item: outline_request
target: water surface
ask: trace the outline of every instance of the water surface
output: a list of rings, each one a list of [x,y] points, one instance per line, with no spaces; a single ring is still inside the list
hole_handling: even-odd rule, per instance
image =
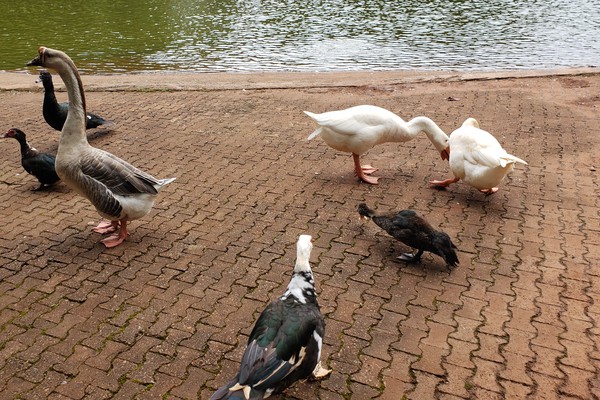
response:
[[[110,73],[156,71],[214,72],[219,71],[307,71],[400,70],[492,70],[600,66],[600,0],[501,0],[479,1],[455,0],[412,0],[400,1],[378,0],[263,1],[255,0],[118,0],[72,1],[28,0],[12,1],[0,0],[0,12],[3,22],[0,26],[0,70],[19,70],[34,56],[39,45],[61,49],[72,57],[80,69],[89,73]]]

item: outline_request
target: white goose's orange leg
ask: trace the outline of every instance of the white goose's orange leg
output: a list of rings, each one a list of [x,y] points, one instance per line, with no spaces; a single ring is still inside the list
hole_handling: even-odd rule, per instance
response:
[[[115,247],[119,245],[126,239],[128,235],[127,226],[127,219],[123,219],[119,221],[115,221],[120,224],[120,229],[118,234],[112,235],[106,238],[101,241],[107,248]]]
[[[377,177],[372,177],[366,176],[378,170],[369,165],[361,166],[360,161],[360,156],[354,153],[352,153],[354,162],[355,173],[358,177],[358,178],[367,183],[377,185],[379,178]]]

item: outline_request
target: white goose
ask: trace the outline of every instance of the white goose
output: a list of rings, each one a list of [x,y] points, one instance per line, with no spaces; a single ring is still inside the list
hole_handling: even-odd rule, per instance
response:
[[[449,165],[455,177],[450,179],[429,181],[434,185],[440,187],[445,187],[462,179],[464,181],[487,195],[493,194],[498,190],[497,186],[512,169],[515,163],[528,164],[524,160],[507,153],[493,135],[479,128],[478,122],[473,118],[468,118],[463,125],[450,134],[450,148]]]
[[[423,116],[417,117],[407,122],[395,114],[380,107],[369,105],[361,105],[346,109],[318,114],[307,111],[303,111],[320,126],[307,138],[310,140],[319,135],[331,147],[339,151],[352,153],[354,161],[355,174],[363,181],[371,184],[377,184],[379,178],[366,176],[378,170],[371,165],[360,165],[360,156],[373,147],[378,144],[389,142],[405,142],[413,140],[422,130],[440,153],[443,160],[448,160],[448,136],[430,119]]]
[[[89,146],[86,135],[86,110],[83,86],[77,69],[72,60],[63,52],[45,47],[40,47],[38,56],[26,65],[31,66],[41,66],[56,70],[64,82],[68,94],[69,112],[61,133],[56,160],[56,172],[63,181],[76,192],[90,201],[102,217],[107,218],[110,222],[101,222],[93,231],[103,234],[116,233],[101,241],[107,247],[113,247],[121,244],[128,235],[127,221],[138,219],[149,213],[159,190],[165,185],[171,182],[176,178],[159,180],[115,156],[105,151]]]

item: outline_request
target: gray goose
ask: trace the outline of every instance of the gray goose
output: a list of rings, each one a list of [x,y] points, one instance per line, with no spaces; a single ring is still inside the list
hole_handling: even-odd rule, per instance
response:
[[[94,228],[95,232],[112,235],[101,241],[106,247],[113,247],[122,243],[128,235],[127,226],[128,221],[141,218],[150,212],[159,191],[162,187],[176,179],[157,179],[108,152],[93,147],[88,143],[86,135],[86,109],[84,91],[80,76],[74,63],[64,52],[44,47],[40,47],[38,56],[29,62],[27,66],[40,66],[56,70],[64,83],[68,94],[69,112],[61,132],[56,161],[56,172],[65,183],[77,193],[89,200],[101,216],[110,221],[104,221]]]

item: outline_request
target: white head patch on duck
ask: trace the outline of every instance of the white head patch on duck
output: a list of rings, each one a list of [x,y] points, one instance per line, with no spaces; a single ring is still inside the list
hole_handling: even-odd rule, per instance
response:
[[[306,304],[308,298],[315,299],[314,280],[309,261],[312,249],[312,237],[309,235],[301,235],[298,240],[297,245],[297,255],[294,272],[286,291],[281,298],[281,300],[285,300],[291,295],[301,303]]]

